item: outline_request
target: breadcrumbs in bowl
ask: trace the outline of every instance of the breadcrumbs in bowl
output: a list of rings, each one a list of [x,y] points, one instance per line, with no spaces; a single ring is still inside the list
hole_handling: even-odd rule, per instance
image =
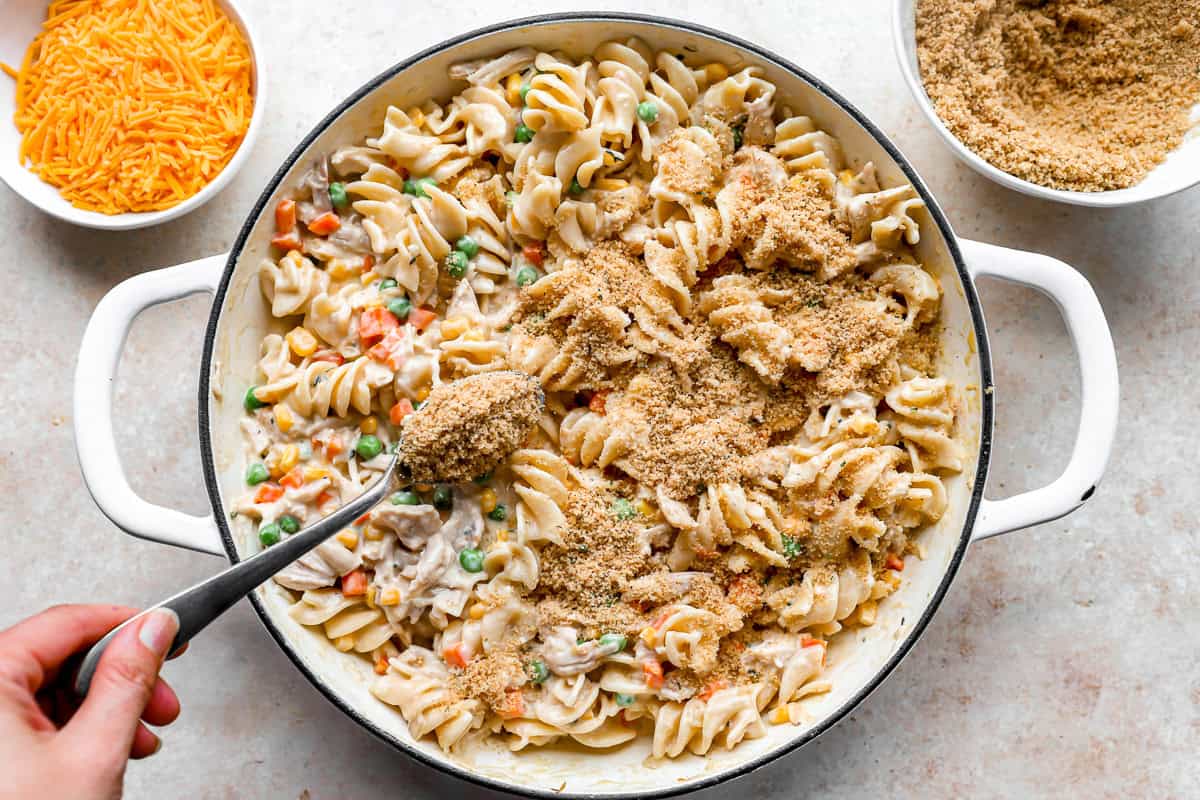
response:
[[[143,227],[180,216],[204,203],[225,185],[244,161],[261,120],[262,76],[254,55],[251,31],[232,4],[224,0],[185,0],[169,3],[128,0],[59,0],[49,6],[0,0],[3,16],[16,24],[0,33],[0,114],[11,115],[12,125],[0,125],[0,176],[12,189],[43,210],[62,219],[95,228],[124,229]]]

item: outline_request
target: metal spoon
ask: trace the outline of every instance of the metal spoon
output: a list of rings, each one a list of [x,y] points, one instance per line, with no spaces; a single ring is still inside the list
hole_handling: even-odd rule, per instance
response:
[[[362,494],[323,519],[274,545],[175,595],[141,612],[114,629],[92,646],[83,659],[73,685],[75,693],[81,698],[86,696],[102,654],[120,630],[157,609],[168,608],[178,615],[180,627],[168,652],[175,652],[248,593],[384,500],[398,482],[401,455],[392,456],[383,475]],[[413,416],[413,424],[428,418],[428,428],[448,440],[456,440],[456,424],[464,429],[501,428],[507,423],[516,423],[504,429],[509,435],[501,448],[489,454],[506,456],[518,447],[524,436],[520,429],[533,426],[544,402],[540,386],[526,375],[519,382],[512,379],[512,373],[494,372],[470,377],[449,385]],[[440,401],[451,403],[464,396],[478,396],[484,382],[505,387],[506,395],[492,405],[476,408],[474,413],[436,416],[426,410]],[[456,481],[462,476],[445,474],[443,480]]]
[[[393,456],[384,474],[362,494],[325,518],[272,546],[177,594],[141,612],[115,628],[92,646],[83,659],[74,682],[74,691],[80,699],[86,696],[102,654],[120,630],[158,609],[166,608],[175,612],[179,619],[179,629],[168,652],[174,653],[244,596],[384,500],[392,489],[398,466],[398,457]]]

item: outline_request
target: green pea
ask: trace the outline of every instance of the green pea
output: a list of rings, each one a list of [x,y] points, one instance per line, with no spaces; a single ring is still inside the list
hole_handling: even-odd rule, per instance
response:
[[[359,438],[355,445],[355,450],[361,459],[365,460],[369,460],[380,454],[383,450],[384,446],[378,437],[370,434],[365,434]]]
[[[744,128],[741,126],[735,126],[732,130],[734,146],[736,150],[741,147],[743,143]]]
[[[267,404],[257,398],[255,394],[256,386],[250,386],[247,390],[244,396],[244,406],[246,410],[251,412]]]
[[[579,182],[577,178],[573,178],[568,189],[569,194],[573,196],[577,196],[583,193],[584,187]]]
[[[628,500],[623,498],[617,498],[612,505],[612,513],[620,520],[629,520],[634,518],[637,514],[636,510],[632,503]]]
[[[381,291],[385,291],[397,287],[398,283],[395,279],[391,278],[386,278],[380,282],[379,289]]]
[[[390,502],[394,505],[400,505],[415,506],[421,503],[420,498],[417,494],[411,491],[399,491],[391,495]]]
[[[480,550],[475,548],[467,548],[459,552],[459,562],[463,569],[471,573],[477,573],[483,570],[484,553]]]
[[[657,105],[652,101],[647,100],[638,104],[636,108],[636,113],[639,119],[647,123],[652,123],[657,119],[658,113]]]
[[[339,182],[334,182],[329,185],[329,195],[333,205],[339,209],[343,209],[349,205],[349,200],[344,185]]]
[[[599,642],[602,647],[615,647],[617,652],[623,651],[627,644],[627,639],[624,635],[616,633],[605,633],[599,638]]]
[[[265,546],[268,547],[279,542],[281,538],[280,524],[271,523],[260,528],[258,535],[261,543]]]
[[[524,287],[535,283],[538,279],[538,273],[531,267],[526,266],[518,270],[516,277],[516,282],[518,287]]]
[[[521,86],[519,90],[519,95],[523,105],[526,101],[527,95],[531,88],[529,83],[525,81]]]
[[[473,258],[479,251],[479,245],[472,237],[464,235],[458,239],[454,247],[459,251],[465,254],[468,259]]]
[[[501,522],[505,520],[507,515],[505,506],[499,503],[494,509],[487,514],[488,518],[494,521]]]
[[[549,670],[543,661],[539,660],[532,660],[527,666],[530,677],[532,683],[537,684],[545,683],[549,676]]]
[[[473,478],[473,482],[479,485],[485,485],[493,478],[493,472],[488,472]]]
[[[621,693],[617,693],[614,698],[616,703],[619,707],[626,708],[632,706],[637,699],[632,695]]]
[[[279,518],[277,522],[280,528],[285,532],[289,534],[293,534],[299,531],[300,527],[300,523],[298,519],[291,515],[284,515]]]
[[[403,322],[407,319],[412,308],[411,301],[405,297],[401,297],[390,300],[387,304],[387,310]]]
[[[265,465],[261,463],[254,463],[249,466],[246,472],[245,478],[247,485],[256,485],[265,481],[269,478],[269,473]]]
[[[532,129],[522,123],[517,125],[514,137],[514,141],[518,143],[530,143],[534,137],[535,133]]]
[[[434,489],[432,500],[434,507],[442,510],[446,510],[451,508],[453,504],[453,492],[451,488],[447,486],[439,486]]]
[[[456,249],[446,256],[445,262],[448,273],[455,278],[461,278],[465,275],[468,264],[468,259],[465,253]]]
[[[429,194],[425,191],[427,186],[437,186],[437,180],[429,176],[417,179],[406,179],[403,185],[403,189],[404,193],[423,198],[429,198]]]

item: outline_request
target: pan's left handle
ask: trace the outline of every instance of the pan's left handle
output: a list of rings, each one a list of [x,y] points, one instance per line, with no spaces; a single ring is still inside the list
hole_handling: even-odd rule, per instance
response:
[[[100,510],[117,526],[133,536],[217,555],[224,554],[213,515],[198,517],[148,502],[136,494],[128,482],[119,459],[113,431],[112,396],[115,376],[125,340],[134,319],[149,307],[202,292],[215,293],[228,255],[222,254],[130,277],[109,291],[94,310],[83,336],[75,376],[73,409],[76,449],[85,483]]]

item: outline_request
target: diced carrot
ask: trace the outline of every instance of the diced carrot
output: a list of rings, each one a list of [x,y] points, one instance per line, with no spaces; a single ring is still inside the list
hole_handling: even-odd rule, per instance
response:
[[[886,568],[898,571],[902,571],[905,565],[903,560],[893,553],[889,553],[886,559],[885,564]]]
[[[285,251],[298,250],[302,249],[302,243],[298,229],[294,228],[292,230],[276,234],[271,241],[272,245]]]
[[[524,699],[520,689],[514,688],[509,688],[505,690],[505,697],[504,706],[496,711],[501,718],[511,719],[523,715],[525,711]]]
[[[648,660],[642,662],[642,668],[645,682],[648,687],[656,690],[662,688],[664,681],[664,675],[661,663],[656,660]]]
[[[660,613],[658,617],[652,622],[652,626],[656,629],[660,629],[670,616],[673,610],[674,609],[667,609]]]
[[[364,310],[359,318],[358,327],[358,333],[364,349],[369,349],[378,342],[390,331],[399,326],[399,320],[385,308],[377,308]]]
[[[368,350],[369,357],[384,364],[394,371],[399,370],[406,359],[405,349],[406,333],[403,328],[397,327],[387,332],[380,341]],[[411,335],[410,331],[407,335]]]
[[[320,236],[326,236],[337,231],[341,226],[341,221],[337,214],[333,212],[326,212],[307,223],[308,231]]]
[[[363,525],[369,520],[371,512],[368,511],[355,520],[353,524],[359,526]]]
[[[595,392],[589,400],[588,405],[589,410],[596,413],[601,414],[605,413],[607,397],[611,391],[606,389]]]
[[[294,489],[299,488],[304,484],[304,468],[298,465],[291,470],[279,480],[281,486]]]
[[[274,502],[283,496],[284,492],[283,488],[277,484],[269,482],[261,484],[254,497],[254,503],[269,503]]]
[[[697,697],[707,702],[715,693],[729,687],[728,680],[722,679],[716,679],[709,682],[704,689]]]
[[[325,443],[325,450],[327,457],[331,459],[343,452],[344,448],[343,444],[338,439],[332,439]]]
[[[437,314],[425,308],[414,308],[410,311],[407,322],[420,331],[426,330],[437,318]]]
[[[374,672],[378,675],[383,675],[387,673],[389,668],[389,662],[385,653],[381,650],[377,652],[374,664]]]
[[[293,232],[296,226],[296,204],[294,200],[290,199],[281,199],[277,205],[275,211],[275,220],[276,232],[280,234]]]
[[[328,491],[323,491],[316,497],[316,502],[318,509],[333,500],[334,496]]]
[[[356,569],[341,577],[341,590],[343,595],[347,597],[356,596],[365,596],[367,593],[367,580],[366,573],[360,569]]]
[[[327,349],[315,352],[311,357],[311,361],[325,361],[333,363],[340,366],[344,363],[345,359],[339,352]]]
[[[544,262],[544,252],[542,243],[538,242],[532,244],[526,245],[522,248],[522,255],[529,261],[537,266],[542,266]]]
[[[415,410],[411,401],[407,398],[401,398],[397,403],[393,405],[389,411],[389,420],[394,425],[399,426],[404,417],[411,413]]]
[[[373,268],[375,264],[375,259],[373,254],[366,254],[363,258],[363,263],[361,269],[361,271],[365,273]]]
[[[443,649],[442,653],[443,659],[449,665],[461,668],[465,668],[469,662],[469,658],[465,643],[461,642]]]

